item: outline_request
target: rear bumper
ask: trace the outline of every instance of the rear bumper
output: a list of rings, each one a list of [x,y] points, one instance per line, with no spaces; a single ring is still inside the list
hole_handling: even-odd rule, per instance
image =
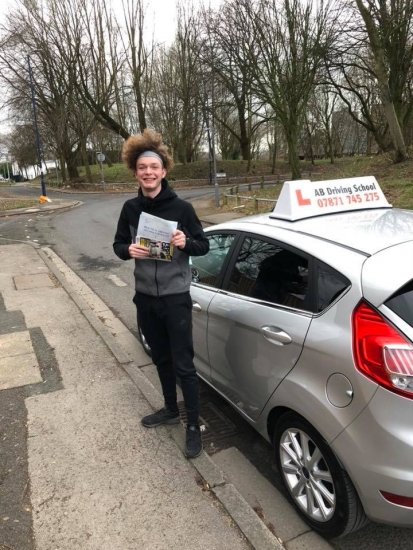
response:
[[[404,527],[413,527],[413,508],[396,505],[386,501],[379,491],[384,491],[397,495],[413,498],[413,401],[394,394],[380,387],[370,403],[351,425],[331,443],[331,447],[342,462],[356,487],[366,513],[371,520]]]

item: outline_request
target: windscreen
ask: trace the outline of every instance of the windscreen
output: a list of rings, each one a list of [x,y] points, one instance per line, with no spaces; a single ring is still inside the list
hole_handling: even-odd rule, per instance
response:
[[[406,284],[402,287],[385,302],[385,305],[388,307],[408,324],[413,327],[413,280]]]

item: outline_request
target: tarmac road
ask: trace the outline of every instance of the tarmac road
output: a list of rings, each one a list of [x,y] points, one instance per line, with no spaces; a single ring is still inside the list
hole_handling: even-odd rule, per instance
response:
[[[118,260],[112,250],[112,242],[116,224],[121,207],[129,195],[70,195],[66,197],[81,200],[85,203],[79,208],[65,212],[53,214],[24,215],[11,218],[0,218],[0,236],[22,241],[37,240],[39,244],[50,246],[100,297],[131,331],[136,333],[135,311],[131,300],[133,295],[133,263]],[[207,450],[211,453],[230,447],[237,447],[259,471],[282,491],[282,487],[277,473],[273,468],[271,447],[246,424],[224,400],[203,384],[201,388],[201,400],[203,404],[211,403],[222,412],[234,427],[225,438],[219,434],[208,442]],[[372,549],[377,550],[397,549],[404,550],[413,550],[413,532],[407,529],[398,529],[380,525],[370,524],[360,531],[339,541],[330,541],[331,545],[338,550]],[[187,190],[179,192],[180,197],[191,199],[214,192],[205,189],[193,191]],[[13,191],[22,195],[37,195],[39,190],[14,186]]]

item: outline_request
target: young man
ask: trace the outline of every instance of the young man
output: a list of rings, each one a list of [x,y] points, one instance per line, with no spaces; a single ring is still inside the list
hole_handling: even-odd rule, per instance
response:
[[[137,308],[138,322],[152,351],[152,359],[157,368],[162,388],[165,404],[164,408],[142,419],[142,424],[149,428],[165,424],[177,424],[180,420],[177,404],[176,375],[180,377],[187,416],[186,448],[185,453],[188,458],[195,458],[202,453],[202,441],[198,419],[198,381],[193,361],[194,354],[192,336],[192,303],[189,291],[191,279],[189,256],[199,256],[208,253],[209,244],[192,204],[178,198],[165,179],[167,171],[172,168],[173,162],[159,134],[146,129],[143,134],[130,137],[123,146],[122,159],[135,176],[140,186],[137,197],[126,201],[121,212],[113,246],[118,257],[124,260],[135,258],[135,295],[133,300]],[[142,211],[166,220],[178,222],[178,227],[172,235],[173,254],[171,262],[148,258],[149,251],[146,247],[135,243],[140,215]]]

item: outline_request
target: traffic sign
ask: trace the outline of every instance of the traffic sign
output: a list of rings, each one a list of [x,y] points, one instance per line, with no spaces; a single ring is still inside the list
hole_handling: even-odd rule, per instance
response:
[[[103,162],[105,159],[105,155],[103,153],[99,152],[97,154],[97,159],[99,162]]]

